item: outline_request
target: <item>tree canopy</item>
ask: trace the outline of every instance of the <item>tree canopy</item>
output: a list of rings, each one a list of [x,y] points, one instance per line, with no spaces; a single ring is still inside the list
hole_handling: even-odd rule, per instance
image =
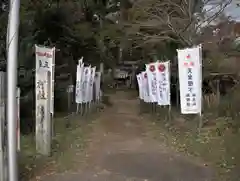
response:
[[[129,0],[120,1],[118,0],[75,0],[71,1],[55,0],[47,0],[43,1],[33,0],[21,0],[20,25],[19,50],[19,68],[23,70],[25,76],[19,77],[19,84],[28,91],[33,88],[33,74],[35,66],[34,55],[34,44],[38,44],[57,48],[56,67],[56,75],[60,77],[67,72],[69,73],[73,83],[75,79],[76,64],[78,59],[83,56],[87,62],[96,65],[103,61],[108,66],[114,66],[119,59],[143,59],[145,56],[159,53],[156,49],[160,49],[164,50],[166,56],[171,56],[173,51],[178,47],[196,44],[199,31],[203,24],[207,24],[215,20],[224,9],[233,0],[222,0],[218,1],[210,0],[178,0],[174,1],[166,0],[139,0],[135,1]],[[8,1],[1,1],[2,7],[0,13],[0,18],[1,22],[0,29],[0,66],[1,70],[5,70],[6,66],[6,38],[8,15]],[[218,7],[217,11],[210,15],[206,16],[210,10],[204,10],[205,4],[209,4],[213,7]]]

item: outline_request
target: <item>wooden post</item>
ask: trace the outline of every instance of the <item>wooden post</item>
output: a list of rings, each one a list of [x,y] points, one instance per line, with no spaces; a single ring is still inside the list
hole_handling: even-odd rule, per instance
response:
[[[93,87],[92,95],[93,107],[93,111],[95,112],[97,107],[96,104],[96,95],[95,97],[96,93],[96,87],[95,82],[95,78],[94,76]]]
[[[156,114],[157,103],[154,103],[153,106],[153,114]]]
[[[89,114],[91,114],[92,108],[92,101],[90,101],[89,104]]]
[[[172,101],[171,96],[171,79],[172,81],[171,77],[172,73],[171,75],[171,62],[169,62],[169,70],[168,68],[169,72],[169,96],[170,102],[168,112],[168,118],[170,123],[171,119],[171,111],[172,105],[171,107],[172,104],[171,99]]]
[[[202,126],[203,128],[203,123],[202,108],[203,104],[202,89],[202,82],[203,84],[202,78],[203,80],[202,75],[202,45],[200,45],[200,50],[199,48],[200,56],[200,61],[201,59],[200,66],[200,101],[199,99],[200,103],[200,109],[201,107],[199,114],[199,134],[201,130]]]
[[[83,116],[83,103],[80,103],[80,115]]]
[[[219,107],[220,101],[220,80],[217,80],[217,94],[216,92],[217,96],[217,107]]]
[[[100,63],[100,71],[102,76],[101,77],[101,81],[104,82],[104,63]]]
[[[91,107],[90,102],[87,102],[86,105],[86,118],[89,114],[90,108]]]
[[[87,103],[83,103],[83,112],[82,116],[85,116],[86,114],[86,108],[87,110],[86,106],[87,108]]]
[[[73,99],[74,85],[69,85],[67,89],[68,99],[68,113],[69,115],[73,113],[73,108],[72,110],[73,106],[72,103],[73,105]]]
[[[50,113],[51,125],[52,123],[51,128],[52,128],[51,133],[51,139],[53,139],[55,134],[54,117],[54,95],[55,97],[54,93],[55,77],[55,64],[56,52],[56,48],[54,47],[55,48],[51,48],[52,52],[52,57],[50,73],[50,79],[51,77],[50,86]]]
[[[198,115],[199,119],[198,132],[199,133],[200,133],[203,126],[203,118],[202,113],[201,111]]]
[[[0,72],[0,181],[7,181],[7,172],[8,170],[7,163],[6,140],[6,126],[5,128],[6,120],[5,114],[6,98],[6,84],[5,77],[6,77],[4,72]]]
[[[179,91],[180,93],[179,89],[179,85],[180,87],[179,82],[179,74],[178,70],[179,72],[178,67],[178,58],[177,57],[173,60],[175,60],[174,63],[173,68],[174,66],[175,71],[176,69],[174,76],[175,74],[175,82],[176,96],[176,107],[179,108],[180,106],[180,96]]]
[[[51,86],[50,84],[51,88],[50,86],[51,90],[51,100],[50,109],[51,115],[52,125],[54,122],[53,123],[54,111],[54,92],[55,76],[55,61],[56,53],[56,49],[55,47],[51,49],[52,51],[53,57],[52,55],[51,69],[50,73],[51,79]],[[52,136],[54,136],[54,130],[52,130]],[[51,127],[54,128],[54,126]]]
[[[180,97],[179,90],[179,82],[177,78],[176,83],[176,87],[175,85],[176,89],[176,107],[179,108],[180,106],[180,102],[179,101]]]
[[[70,116],[71,112],[71,92],[70,88],[71,90],[70,86],[68,86],[67,93],[68,97],[67,95],[68,99],[68,113]]]
[[[36,74],[36,126],[36,149],[38,153],[49,156],[51,152],[52,128],[50,108],[51,102],[51,79],[50,72],[48,71],[43,71],[39,70]]]
[[[73,99],[74,85],[68,85],[66,92],[67,92],[68,106],[68,116],[72,114],[73,113],[72,110],[73,112],[72,107]],[[70,120],[71,119],[67,118],[66,125],[67,129],[70,125]]]
[[[153,114],[153,107],[154,103],[151,103],[151,114]]]
[[[75,104],[77,105],[76,114],[79,114],[79,103]]]

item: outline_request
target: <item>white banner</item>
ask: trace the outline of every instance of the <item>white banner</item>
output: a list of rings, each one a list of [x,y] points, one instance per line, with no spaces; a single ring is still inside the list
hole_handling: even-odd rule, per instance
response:
[[[142,84],[143,84],[142,80],[143,82],[142,78],[142,74],[141,73],[137,75],[138,90],[139,92],[139,97],[142,101],[144,98],[142,86],[143,88]]]
[[[83,57],[78,61],[77,69],[76,80],[77,81],[81,81],[82,76],[81,67],[83,69],[84,68]]]
[[[55,65],[55,48],[51,48],[41,47],[37,45],[35,45],[36,63],[36,72],[40,70],[46,71],[50,71],[51,80],[52,82],[50,86],[51,86],[51,101],[50,110],[53,116],[54,112],[54,83]]]
[[[84,66],[83,59],[82,57],[79,61],[79,64],[77,66],[76,81],[75,99],[76,103],[81,103],[83,102],[82,93],[82,88],[83,74]]]
[[[160,62],[156,63],[157,77],[157,94],[158,102],[157,100],[158,105],[169,105],[171,104],[170,99],[170,63],[169,61],[167,62]]]
[[[83,79],[82,84],[82,98],[84,103],[87,103],[88,102],[88,98],[89,84],[91,72],[91,68],[90,66],[88,67],[84,67]]]
[[[184,114],[196,114],[201,113],[201,109],[202,105],[201,103],[202,97],[202,65],[201,48],[202,47],[198,46],[193,48],[188,48],[180,50],[177,50],[178,56],[178,63],[179,77],[180,91],[181,113]]]
[[[148,102],[147,103],[151,102],[149,91],[148,80],[147,74],[145,71],[141,73],[142,75],[142,79],[143,79],[142,81],[142,85],[144,98],[144,102]]]
[[[149,93],[151,102],[156,102],[158,101],[157,92],[157,80],[156,71],[157,73],[156,67],[156,63],[151,63],[146,65],[146,69],[148,81]]]

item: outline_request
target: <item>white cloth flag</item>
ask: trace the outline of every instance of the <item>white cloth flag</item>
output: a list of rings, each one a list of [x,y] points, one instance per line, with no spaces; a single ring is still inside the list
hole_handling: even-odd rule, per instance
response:
[[[147,64],[146,67],[147,78],[148,80],[149,94],[151,102],[156,102],[158,101],[157,92],[157,80],[156,71],[157,73],[156,67],[156,63],[149,63],[151,64]]]
[[[83,75],[82,88],[82,98],[84,103],[87,103],[88,101],[88,96],[89,84],[91,71],[91,67],[90,66],[88,67],[84,67]]]
[[[150,96],[149,93],[148,79],[146,71],[145,71],[141,73],[142,75],[142,83],[143,93],[144,97],[143,95],[144,99],[144,102],[148,102],[147,103],[151,102]]]
[[[44,71],[50,71],[51,80],[52,82],[50,86],[51,86],[51,96],[50,94],[51,98],[50,111],[53,115],[54,113],[54,79],[55,61],[55,48],[39,47],[41,46],[35,45],[36,63],[36,74],[39,70]]]
[[[142,77],[141,73],[137,75],[137,81],[138,85],[139,97],[142,101],[144,97],[143,95],[142,82]]]
[[[156,66],[157,74],[157,94],[158,102],[157,100],[158,105],[169,105],[171,104],[170,97],[170,63],[169,61],[167,62],[159,62],[155,64]]]
[[[89,98],[89,102],[93,101],[93,87],[95,75],[96,69],[96,67],[92,67],[94,68],[91,68],[91,72],[89,84],[89,92],[88,90],[89,96],[88,94]]]
[[[101,77],[101,72],[96,72],[95,75],[95,90],[96,88],[95,92],[95,96],[96,100],[100,100],[100,91]]]
[[[77,66],[76,84],[76,93],[75,97],[76,95],[75,99],[76,103],[81,103],[83,102],[82,93],[82,88],[83,74],[84,66],[83,59],[82,57],[79,61],[79,64]]]
[[[79,60],[77,67],[76,81],[81,81],[82,75],[81,69],[83,69],[84,68],[83,57]]]
[[[184,114],[196,114],[201,113],[201,109],[202,89],[202,65],[201,48],[202,47],[198,46],[196,47],[183,49],[181,50],[177,50],[178,56],[178,63],[179,77],[180,91],[181,113]]]

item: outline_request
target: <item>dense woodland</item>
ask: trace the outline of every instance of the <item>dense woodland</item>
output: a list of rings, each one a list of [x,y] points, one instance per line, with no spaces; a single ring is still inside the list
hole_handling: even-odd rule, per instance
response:
[[[74,0],[70,1],[58,0],[21,0],[20,26],[19,49],[19,57],[18,68],[19,70],[18,83],[21,89],[21,115],[24,117],[34,117],[33,110],[28,110],[32,107],[34,110],[34,70],[35,66],[34,45],[38,44],[51,47],[57,47],[56,59],[55,110],[58,112],[63,110],[65,92],[67,84],[75,84],[76,64],[79,58],[83,56],[86,62],[98,66],[100,62],[104,62],[106,68],[114,68],[118,61],[131,60],[142,60],[146,62],[156,59],[169,59],[174,60],[176,55],[176,49],[197,44],[202,42],[204,49],[204,73],[208,74],[212,72],[221,72],[234,74],[238,73],[237,64],[231,67],[223,61],[233,58],[235,60],[238,56],[238,47],[233,42],[237,37],[234,33],[229,36],[229,32],[233,32],[235,23],[227,17],[221,12],[233,1],[229,0],[214,1],[210,0],[178,0],[174,1],[164,0],[140,0],[136,1],[128,0]],[[0,70],[6,71],[6,36],[9,6],[8,1],[1,1],[0,23]],[[214,7],[220,7],[212,13],[208,14],[210,10],[204,10],[205,4],[210,4]],[[221,28],[217,35],[212,34],[218,24],[223,24],[223,27],[233,27],[233,28]],[[213,20],[220,23],[212,25]],[[212,39],[210,47],[208,40]]]

